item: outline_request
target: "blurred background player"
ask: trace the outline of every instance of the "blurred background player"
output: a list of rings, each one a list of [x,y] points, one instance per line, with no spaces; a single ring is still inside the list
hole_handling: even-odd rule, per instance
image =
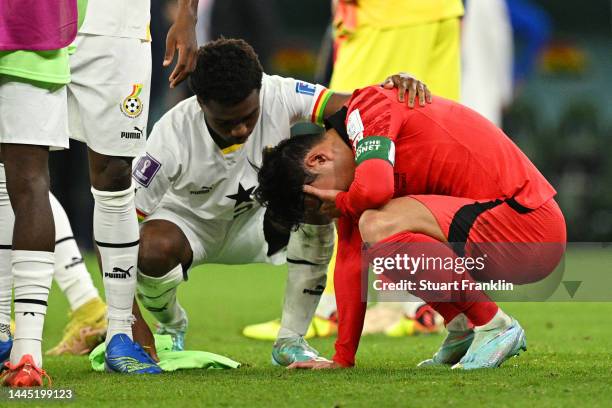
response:
[[[60,355],[64,354],[77,355],[85,355],[105,339],[107,326],[106,315],[106,306],[93,282],[74,237],[70,223],[62,204],[51,194],[51,205],[55,221],[56,234],[54,279],[67,299],[70,307],[69,321],[65,327],[63,337],[57,345],[46,352],[47,355]]]
[[[462,30],[462,103],[477,111],[498,126],[502,126],[503,112],[513,101],[516,88],[521,86],[532,72],[540,52],[548,40],[550,28],[550,21],[544,12],[536,6],[525,0],[467,0]],[[515,48],[514,37],[517,44]]]
[[[513,48],[512,29],[506,0],[468,0],[466,4],[466,11],[463,23],[462,38],[462,103],[475,110],[498,126],[502,124],[502,109],[511,102],[513,94]]]
[[[391,74],[398,72],[407,72],[423,81],[433,93],[457,101],[460,96],[460,19],[464,12],[461,0],[336,0],[332,2],[334,37],[333,67],[330,86],[333,91],[348,92],[376,83],[380,83]],[[420,332],[429,333],[441,330],[441,321],[432,309],[423,303],[412,302],[401,305],[392,305],[386,302],[369,309],[364,330],[368,332],[385,331],[389,336],[399,337]],[[307,336],[329,336],[336,333],[336,307],[333,286],[333,260],[328,273],[327,285]],[[265,323],[248,326],[242,331],[245,336],[258,339],[273,339],[279,327],[278,319]]]
[[[42,386],[45,373],[42,369],[41,341],[48,297],[54,269],[55,230],[49,196],[49,175],[48,164],[49,148],[68,148],[67,85],[70,77],[67,46],[74,40],[77,29],[77,6],[75,0],[27,2],[18,4],[2,0],[0,4],[0,112],[0,140],[6,172],[6,189],[15,213],[15,223],[1,226],[13,230],[11,245],[1,250],[10,252],[11,266],[3,265],[3,284],[7,285],[6,276],[11,270],[13,279],[16,328],[3,383],[8,386]],[[6,317],[3,315],[0,338],[5,344],[9,342]]]

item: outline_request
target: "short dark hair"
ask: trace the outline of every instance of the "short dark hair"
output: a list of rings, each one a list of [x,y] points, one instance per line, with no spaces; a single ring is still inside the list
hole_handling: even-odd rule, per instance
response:
[[[294,230],[304,221],[305,207],[303,185],[310,183],[317,177],[304,167],[304,159],[308,151],[323,138],[324,132],[314,134],[299,135],[283,141],[275,147],[265,149],[263,153],[263,162],[258,174],[259,186],[255,193],[256,200],[263,206],[267,207],[273,220],[286,228]]]
[[[193,92],[205,103],[211,100],[226,106],[234,105],[244,100],[252,91],[261,89],[263,70],[257,55],[252,47],[245,41],[241,39],[231,39],[221,38],[210,42],[199,48],[197,55],[197,61],[196,68],[189,78],[189,85]]]

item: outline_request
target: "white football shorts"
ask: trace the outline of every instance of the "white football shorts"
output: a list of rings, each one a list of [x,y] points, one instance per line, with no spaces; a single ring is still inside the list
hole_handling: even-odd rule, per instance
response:
[[[135,157],[143,152],[145,148],[151,77],[151,43],[140,39],[83,34],[79,34],[74,43],[76,50],[70,57],[71,82],[68,86],[68,114],[70,134],[73,139],[85,142],[89,148],[98,153],[111,156]]]
[[[286,248],[268,256],[268,244],[264,235],[264,222],[265,208],[257,206],[243,213],[231,221],[223,220],[206,220],[198,217],[194,214],[181,206],[175,206],[167,202],[163,203],[145,218],[144,223],[157,219],[169,221],[178,226],[185,235],[190,244],[193,254],[192,267],[197,265],[215,263],[219,264],[236,265],[255,263],[267,263],[277,265],[284,264],[286,260]]]
[[[63,149],[69,146],[67,95],[66,86],[62,84],[46,84],[41,83],[41,87],[34,85],[32,81],[10,76],[0,75],[0,143],[23,144],[48,146],[52,149]]]

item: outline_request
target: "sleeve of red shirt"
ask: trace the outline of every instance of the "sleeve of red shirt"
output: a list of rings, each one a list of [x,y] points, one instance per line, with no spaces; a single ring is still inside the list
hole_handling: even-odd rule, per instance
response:
[[[332,360],[345,367],[352,367],[355,363],[355,357],[361,336],[367,303],[362,301],[361,252],[361,237],[356,224],[349,217],[343,216],[338,219],[338,249],[334,277],[334,281],[338,318],[338,334],[335,346],[336,352]]]
[[[345,215],[357,220],[364,210],[378,208],[384,205],[394,196],[394,181],[393,166],[388,161],[381,159],[368,159],[357,166],[354,179],[348,192],[339,193],[336,198],[336,207]],[[401,127],[403,118],[403,105],[395,102],[386,93],[393,92],[370,87],[360,91],[350,102],[347,118],[357,109],[363,125],[363,138],[374,136],[383,136],[395,141]],[[353,151],[357,146],[353,141]],[[392,94],[392,98],[396,98],[396,94]]]

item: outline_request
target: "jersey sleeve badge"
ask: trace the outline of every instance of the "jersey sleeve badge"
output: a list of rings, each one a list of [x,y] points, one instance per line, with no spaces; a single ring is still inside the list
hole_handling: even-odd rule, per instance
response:
[[[315,85],[306,82],[300,81],[296,81],[296,87],[295,89],[296,93],[312,96],[316,95],[315,94],[316,89]]]
[[[133,178],[140,184],[145,187],[149,186],[161,167],[161,163],[150,155],[148,152],[145,156],[141,157],[133,171]]]

